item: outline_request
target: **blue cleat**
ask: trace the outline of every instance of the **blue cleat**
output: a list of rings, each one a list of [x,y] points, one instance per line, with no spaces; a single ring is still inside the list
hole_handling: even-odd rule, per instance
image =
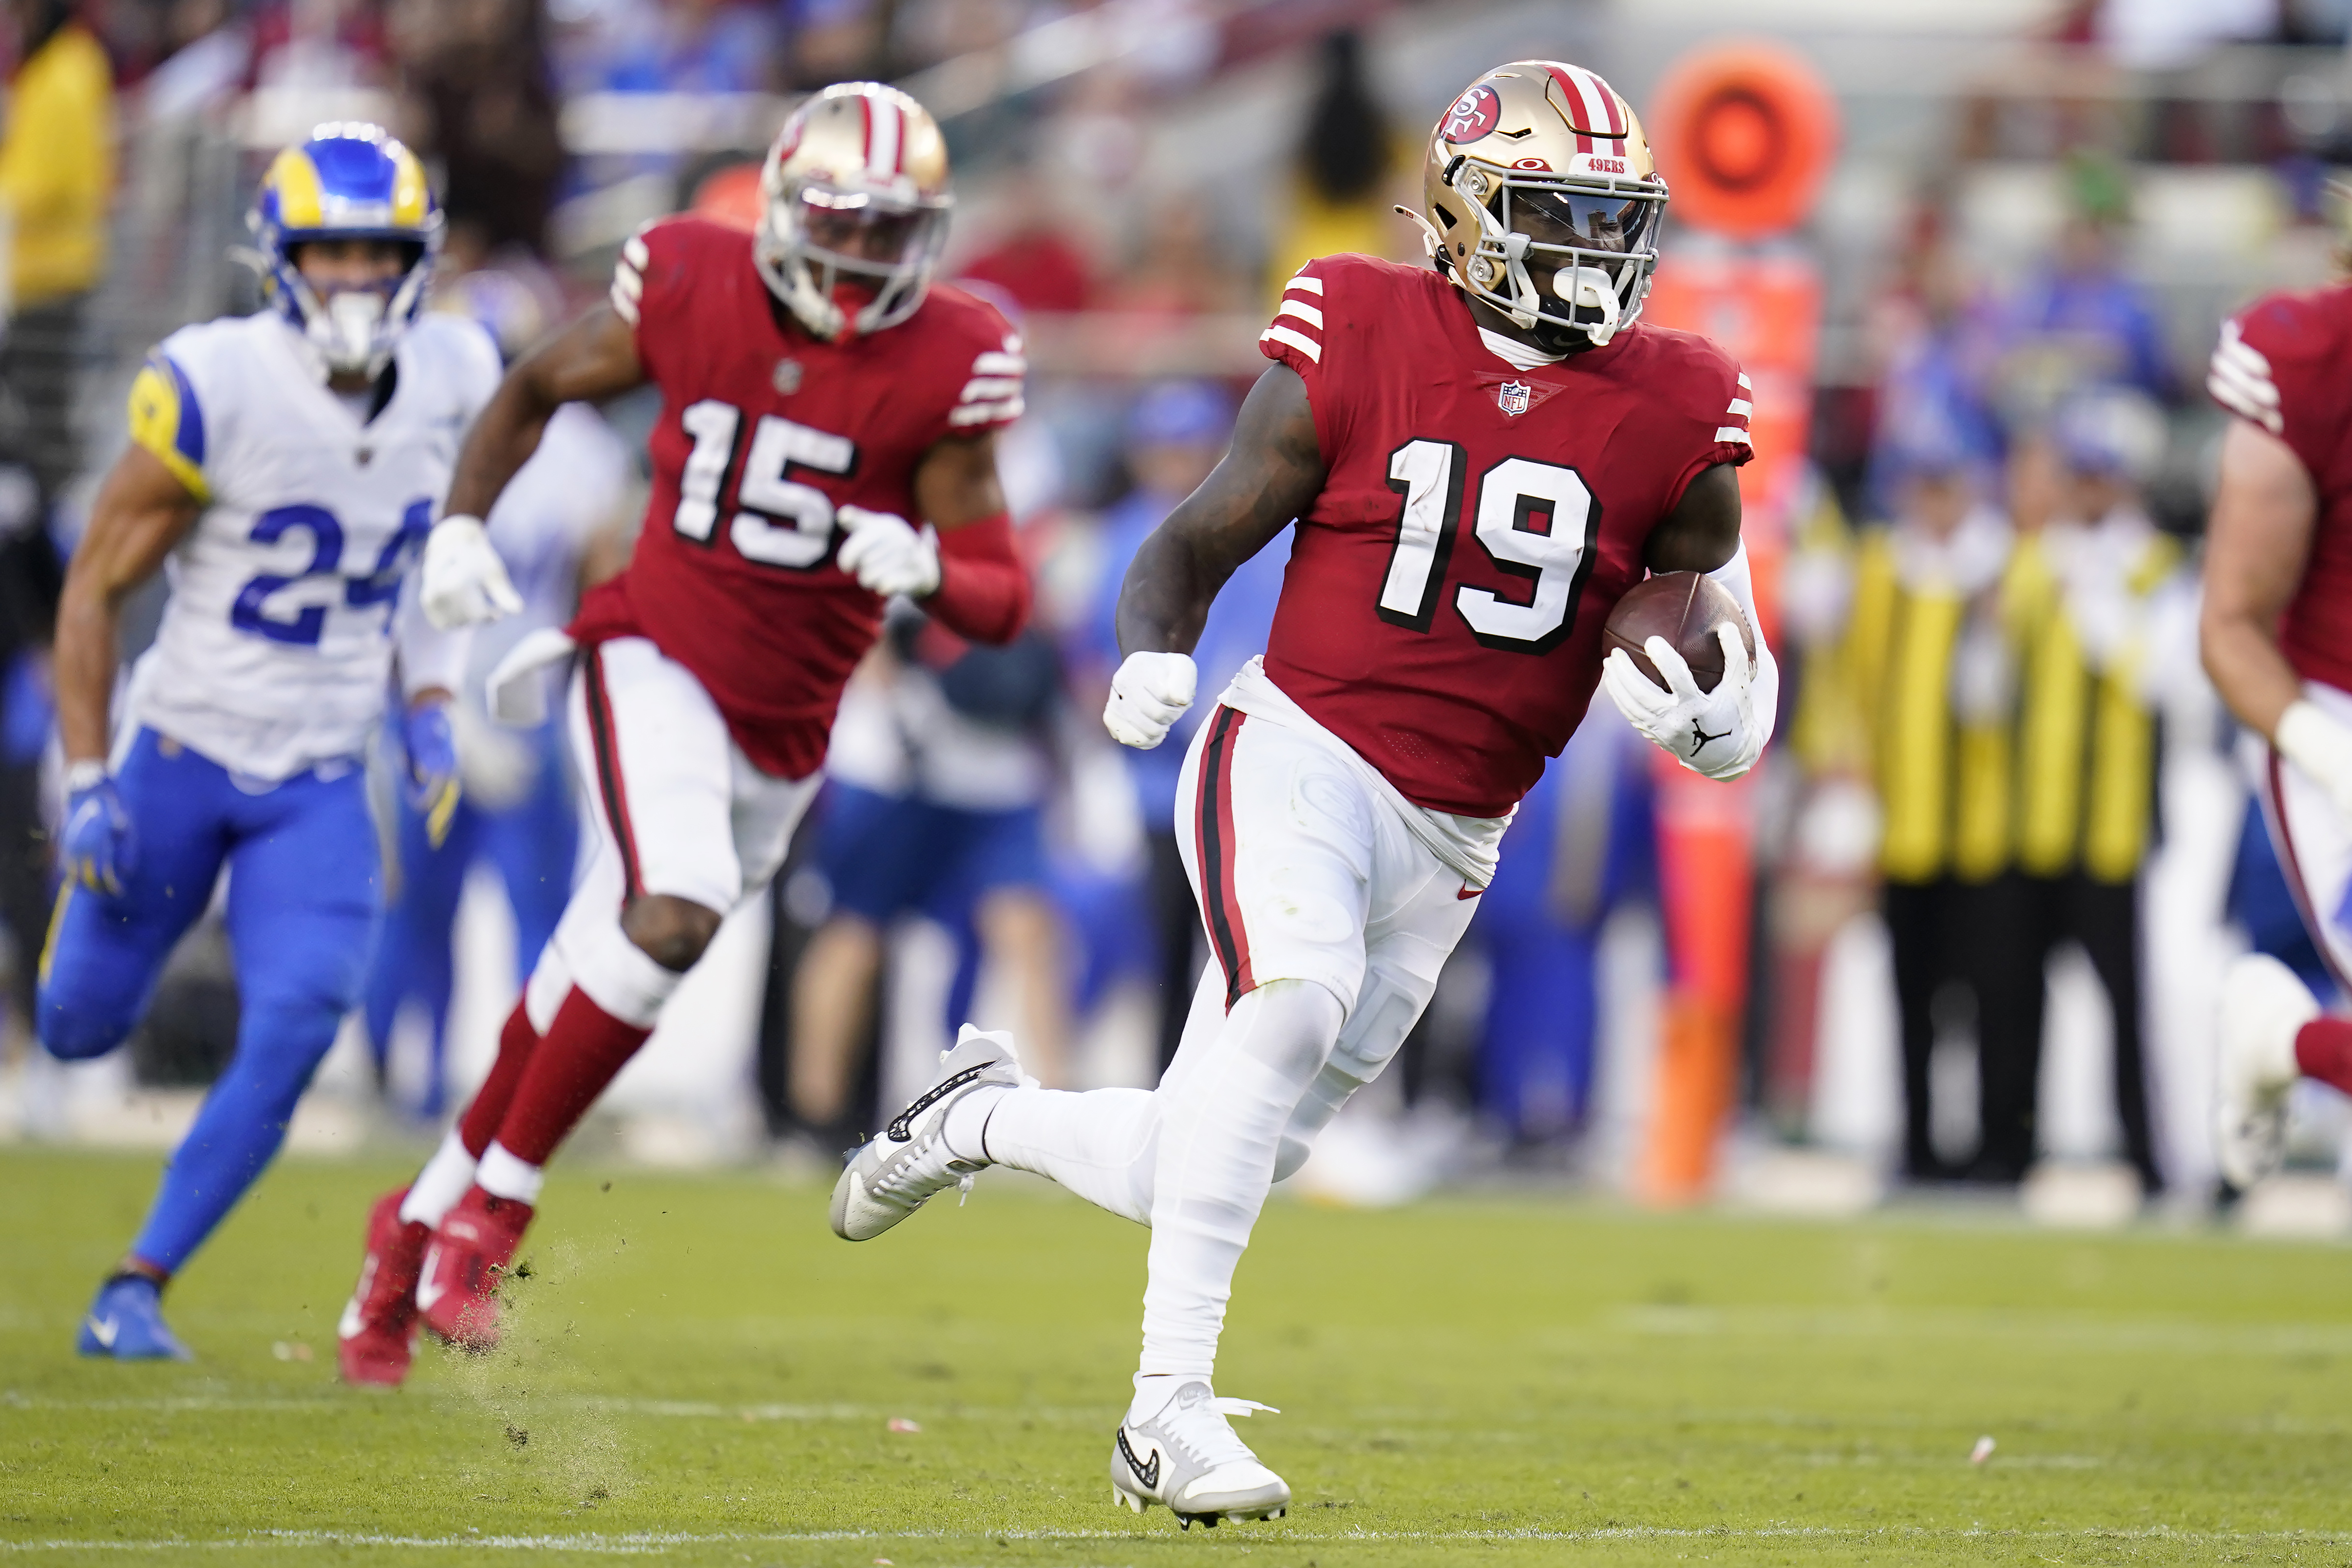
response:
[[[192,1361],[193,1354],[177,1340],[164,1322],[160,1310],[160,1288],[154,1281],[140,1274],[125,1273],[110,1278],[100,1289],[81,1322],[76,1346],[82,1356],[132,1360],[164,1359]]]

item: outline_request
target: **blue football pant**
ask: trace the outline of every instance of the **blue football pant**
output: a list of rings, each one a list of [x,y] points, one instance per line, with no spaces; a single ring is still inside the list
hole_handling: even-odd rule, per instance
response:
[[[175,1272],[265,1168],[281,1145],[295,1105],[360,994],[379,907],[380,861],[362,771],[355,764],[330,779],[315,771],[251,793],[215,762],[143,730],[116,779],[135,838],[134,862],[119,896],[70,885],[61,894],[41,966],[37,1024],[44,1045],[62,1061],[89,1060],[120,1046],[144,1014],[171,949],[208,904],[219,872],[230,872],[226,919],[240,993],[239,1037],[232,1058],[168,1166],[133,1255]]]
[[[476,861],[487,859],[499,873],[516,924],[516,975],[529,977],[568,904],[578,858],[579,829],[572,782],[554,726],[531,737],[541,759],[530,794],[511,806],[495,811],[461,800],[441,848],[430,846],[423,817],[401,793],[397,828],[399,877],[367,983],[364,1017],[371,1050],[382,1072],[400,1009],[412,1000],[423,1006],[432,1029],[426,1090],[417,1109],[427,1119],[440,1116],[446,1102],[446,1030],[455,978],[454,927],[467,873]]]

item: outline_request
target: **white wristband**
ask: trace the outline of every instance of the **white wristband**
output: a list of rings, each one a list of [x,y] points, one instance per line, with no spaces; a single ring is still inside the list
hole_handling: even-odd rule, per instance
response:
[[[109,766],[104,760],[85,759],[67,764],[64,775],[64,785],[68,795],[79,792],[103,782],[109,776]]]

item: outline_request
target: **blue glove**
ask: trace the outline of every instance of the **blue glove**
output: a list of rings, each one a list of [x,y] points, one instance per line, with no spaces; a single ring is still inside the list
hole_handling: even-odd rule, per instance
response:
[[[120,896],[122,878],[130,874],[135,864],[135,846],[131,821],[112,779],[100,770],[94,779],[69,790],[66,817],[58,842],[64,877],[94,891]]]
[[[446,701],[428,701],[408,708],[404,720],[404,740],[408,760],[410,804],[424,816],[429,847],[438,849],[446,840],[461,794],[455,737]]]

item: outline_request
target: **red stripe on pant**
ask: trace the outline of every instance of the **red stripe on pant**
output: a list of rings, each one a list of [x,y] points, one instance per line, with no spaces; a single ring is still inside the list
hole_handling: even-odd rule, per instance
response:
[[[2326,925],[2305,883],[2296,852],[2284,798],[2282,758],[2273,750],[2268,757],[2266,800],[2278,849],[2282,872],[2315,949],[2338,987],[2352,996],[2352,981],[2348,981],[2328,941]]]
[[[1234,828],[1232,795],[1232,751],[1246,716],[1221,706],[1211,723],[1200,769],[1195,823],[1203,921],[1220,967],[1227,979],[1227,1010],[1257,984],[1252,970],[1247,936],[1234,883]]]
[[[603,810],[623,862],[625,910],[642,892],[639,861],[629,814],[627,797],[617,753],[617,739],[599,648],[592,648],[585,663],[585,707],[597,777],[596,783]]]

